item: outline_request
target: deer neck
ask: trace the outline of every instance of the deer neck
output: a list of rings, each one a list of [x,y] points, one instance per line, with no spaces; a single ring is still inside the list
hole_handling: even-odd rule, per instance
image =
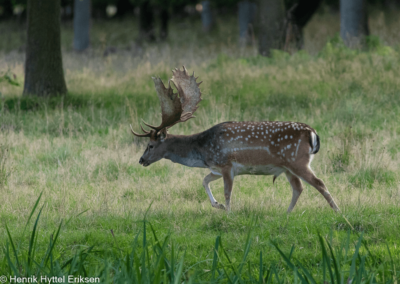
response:
[[[165,142],[167,143],[166,148],[166,152],[164,156],[165,159],[168,159],[175,163],[178,163],[190,167],[196,167],[205,168],[207,167],[203,153],[196,140],[196,135],[183,136],[179,135],[169,135],[168,139]]]

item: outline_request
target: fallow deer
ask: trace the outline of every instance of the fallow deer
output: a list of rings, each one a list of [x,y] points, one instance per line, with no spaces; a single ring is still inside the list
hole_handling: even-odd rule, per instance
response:
[[[280,174],[284,173],[292,187],[292,199],[287,211],[291,213],[303,189],[301,179],[317,189],[335,211],[339,209],[322,180],[316,177],[310,167],[311,161],[320,148],[320,141],[316,131],[304,123],[268,121],[258,122],[226,122],[218,124],[203,132],[191,135],[174,135],[167,133],[167,129],[180,122],[184,122],[191,118],[196,110],[201,99],[201,93],[194,74],[190,76],[184,66],[182,71],[178,69],[173,70],[173,76],[166,88],[160,78],[152,78],[160,101],[162,113],[162,123],[156,127],[145,123],[151,130],[147,131],[140,127],[145,134],[138,134],[131,130],[136,137],[149,137],[150,140],[144,153],[138,162],[145,167],[163,158],[190,167],[207,168],[212,172],[204,178],[203,185],[213,207],[230,210],[230,202],[234,177],[238,175],[250,174],[255,175],[273,175],[274,181]],[[225,206],[216,201],[209,187],[209,183],[223,177],[224,184]],[[179,93],[175,94],[170,84],[171,80]]]

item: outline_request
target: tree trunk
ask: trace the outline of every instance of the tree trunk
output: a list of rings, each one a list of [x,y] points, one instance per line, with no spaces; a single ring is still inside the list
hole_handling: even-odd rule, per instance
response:
[[[285,45],[284,50],[288,51],[293,50],[299,50],[303,48],[304,44],[303,33],[303,29],[308,22],[317,10],[323,0],[299,0],[295,2],[291,2],[292,6],[288,7],[286,19],[285,34]]]
[[[129,0],[117,0],[115,4],[117,8],[117,12],[116,16],[120,17],[125,15],[134,16],[129,14],[133,14],[134,7],[133,3]]]
[[[383,3],[383,7],[388,10],[395,10],[399,8],[400,6],[400,1],[398,0],[384,0]]]
[[[160,38],[161,40],[165,40],[167,38],[168,34],[168,29],[169,15],[168,8],[163,7],[161,8],[160,17]]]
[[[283,0],[260,0],[259,3],[259,53],[264,56],[271,56],[271,49],[282,49],[284,44],[284,33],[285,13],[284,4]]]
[[[242,1],[238,3],[238,11],[239,33],[239,37],[240,45],[245,45],[251,40],[250,29],[250,25],[254,23],[255,13],[256,15],[256,7],[257,7],[255,3],[248,1]]]
[[[149,2],[151,1],[142,1],[142,4],[140,5],[139,24],[139,40],[153,41],[155,40],[154,25],[154,17],[153,8],[151,4]]]
[[[11,0],[7,0],[5,1],[0,1],[0,6],[2,6],[3,11],[0,15],[0,20],[6,19],[7,18],[11,18],[13,15],[13,4]]]
[[[61,44],[60,35],[60,0],[29,0],[27,8],[27,44],[25,70],[24,95],[51,96],[55,96],[61,94],[65,94],[67,91],[62,64]]]
[[[201,16],[203,29],[205,32],[209,32],[212,28],[214,23],[211,6],[211,1],[203,1],[201,2],[202,6],[202,11]]]
[[[73,46],[76,51],[82,51],[88,48],[90,40],[89,41],[90,18],[90,0],[74,0],[74,17],[73,21],[74,25],[74,35]]]
[[[365,41],[365,36],[369,35],[368,20],[366,10],[366,0],[340,0],[340,21],[341,29],[340,33],[343,40],[348,47],[359,47],[363,45]]]

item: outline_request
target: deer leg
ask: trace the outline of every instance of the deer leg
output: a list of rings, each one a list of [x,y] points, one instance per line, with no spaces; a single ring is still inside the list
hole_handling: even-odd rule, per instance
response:
[[[291,172],[287,172],[285,173],[288,180],[291,185],[292,189],[292,199],[288,209],[287,212],[290,213],[293,209],[296,204],[297,201],[303,190],[302,184],[300,179],[296,176],[290,173]]]
[[[292,172],[297,176],[309,184],[317,189],[324,197],[327,201],[330,206],[336,211],[337,211],[341,210],[339,208],[332,197],[330,193],[321,179],[317,178],[313,172],[308,166],[307,168],[300,171],[295,171],[291,169]]]
[[[215,199],[213,195],[209,186],[209,183],[218,179],[222,177],[223,176],[213,174],[212,172],[205,177],[203,181],[203,185],[210,200],[212,207],[214,207],[220,209],[225,209],[225,207],[223,204],[219,204]]]
[[[233,172],[233,168],[229,168],[222,171],[222,175],[224,182],[224,188],[225,202],[225,206],[227,211],[230,211],[230,200],[232,192],[234,176]]]

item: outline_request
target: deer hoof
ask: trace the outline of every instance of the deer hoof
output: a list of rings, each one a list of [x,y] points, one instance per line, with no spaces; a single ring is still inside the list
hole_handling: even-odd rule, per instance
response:
[[[213,206],[213,207],[218,209],[222,209],[225,210],[226,209],[224,205],[217,202],[211,205]]]

